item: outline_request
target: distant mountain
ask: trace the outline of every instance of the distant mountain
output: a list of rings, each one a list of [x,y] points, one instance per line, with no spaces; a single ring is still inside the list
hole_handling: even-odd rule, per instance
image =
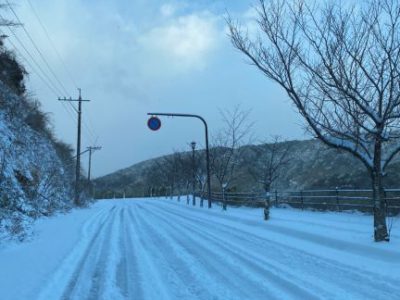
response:
[[[329,148],[317,140],[304,140],[283,142],[281,146],[290,146],[290,161],[281,171],[280,175],[273,188],[281,190],[322,189],[332,189],[336,187],[345,188],[370,188],[370,177],[362,163],[348,154],[338,150]],[[149,175],[164,164],[168,156],[164,156],[142,162],[102,177],[95,180],[97,197],[111,197],[115,194],[120,197],[125,191],[126,196],[144,196],[151,185],[157,187],[158,178]],[[243,156],[237,171],[236,178],[231,185],[231,190],[240,191],[260,191],[261,187],[248,172],[249,166],[256,166],[260,163],[257,159],[254,149],[263,145],[249,145],[243,147]],[[397,157],[389,167],[384,182],[386,188],[400,187],[400,161]],[[213,181],[213,189],[217,189],[215,181]]]

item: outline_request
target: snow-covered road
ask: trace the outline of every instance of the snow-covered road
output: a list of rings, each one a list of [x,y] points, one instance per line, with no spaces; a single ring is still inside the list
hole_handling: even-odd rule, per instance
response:
[[[225,213],[216,206],[211,210],[188,206],[169,200],[117,200],[103,201],[87,213],[87,220],[81,222],[80,234],[66,253],[53,268],[49,267],[49,273],[35,295],[31,294],[31,298],[46,299],[357,299],[400,299],[400,272],[399,225],[395,224],[392,235],[394,242],[389,244],[374,244],[370,238],[370,217],[361,215],[307,212],[283,209],[272,210],[272,220],[266,223],[261,219],[261,211],[247,208],[232,209]]]

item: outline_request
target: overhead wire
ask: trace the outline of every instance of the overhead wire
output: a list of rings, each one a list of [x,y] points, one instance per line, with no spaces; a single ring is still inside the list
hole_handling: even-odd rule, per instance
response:
[[[36,10],[30,0],[26,0],[40,26],[45,34],[49,42],[49,43],[53,49],[61,63],[66,73],[74,86],[78,89],[78,86],[72,75],[72,74],[56,47],[49,33]],[[85,119],[83,119],[82,122],[89,135],[91,136],[91,140],[93,145],[93,139],[98,136],[93,132],[91,128],[90,124],[87,123]],[[90,117],[89,120],[90,122]]]
[[[68,93],[65,87],[61,82],[51,67],[41,51],[23,24],[21,27],[37,52],[49,71],[53,77],[56,83],[58,83],[59,87],[56,86],[45,71],[43,69],[36,61],[33,56],[29,51],[24,44],[19,38],[13,29],[9,27],[8,28],[12,34],[23,48],[35,64],[52,84],[55,88],[59,94],[58,97],[64,93],[68,95]],[[63,108],[71,115],[71,109],[76,112],[78,111],[73,104],[69,102],[69,105],[62,103]],[[22,24],[21,20],[17,14],[8,0],[6,0],[7,5],[10,10],[20,24]]]
[[[71,97],[62,83],[58,77],[55,73],[39,48],[32,37],[24,26],[22,27],[26,35],[45,64],[50,73],[58,84],[59,86],[58,88],[54,83],[29,51],[24,44],[18,37],[16,33],[9,27],[8,27],[11,33],[28,55],[40,71],[42,74],[41,76],[39,72],[34,72],[41,78],[54,94],[59,97],[63,92],[70,97]],[[65,63],[56,47],[43,23],[34,8],[31,2],[28,0],[27,1],[30,7],[50,43],[58,58],[61,62],[68,76],[75,87],[77,87],[77,85]],[[88,125],[84,118],[83,120],[83,124],[87,132],[87,134],[84,133],[93,144],[95,137],[95,135],[92,130]],[[70,101],[67,106],[62,100],[61,102],[64,108],[71,116],[71,109],[77,113],[77,109]],[[19,23],[22,24],[21,20],[17,14],[8,0],[6,0],[7,5]],[[47,83],[43,78],[43,76],[47,79]],[[14,44],[14,48],[17,50],[18,49]],[[28,61],[27,59],[24,60]]]
[[[9,30],[11,34],[22,48],[25,52],[30,58],[33,63],[39,69],[42,74],[47,80],[55,91],[59,94],[60,93],[60,89],[58,88],[47,74],[33,56],[22,41],[16,34],[14,30],[9,27],[8,26],[8,30]],[[0,17],[2,17],[1,14]]]
[[[64,93],[67,95],[69,94],[66,89],[65,87],[59,79],[58,77],[50,66],[47,60],[39,48],[36,44],[32,37],[24,26],[22,25],[21,27],[34,47],[52,75],[59,85]],[[8,0],[6,0],[6,2],[8,6],[12,13],[20,24],[23,24]]]
[[[36,11],[30,0],[26,0],[32,11],[37,20],[45,34],[58,58],[61,62],[69,78],[75,87],[76,88],[78,88],[78,86],[65,62],[56,47],[49,33],[37,12]]]
[[[58,97],[60,91],[50,78],[46,73],[41,67],[40,65],[26,47],[24,43],[20,40],[13,30],[9,27],[8,28],[9,30],[13,36],[26,53],[30,58],[32,62],[31,64],[28,59],[22,53],[14,43],[9,39],[8,41],[14,49],[19,54],[22,59],[24,59],[30,67],[33,72],[42,80],[49,89],[51,91],[52,91],[55,96]],[[71,112],[63,102],[63,106],[69,115],[73,117],[73,115]],[[5,33],[1,30],[2,34],[4,34]],[[0,16],[2,19],[3,17],[0,14]]]
[[[39,78],[48,88],[55,96],[58,96],[58,94],[56,90],[54,88],[35,68],[32,64],[24,55],[12,41],[11,39],[8,39],[8,41],[12,47],[17,56],[24,60],[24,61],[29,67],[32,72],[36,74]],[[4,31],[0,29],[0,32],[4,37],[5,35]]]

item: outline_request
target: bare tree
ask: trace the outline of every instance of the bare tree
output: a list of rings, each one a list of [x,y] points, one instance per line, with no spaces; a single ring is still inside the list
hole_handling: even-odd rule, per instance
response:
[[[178,180],[180,164],[180,153],[174,150],[174,153],[170,155],[163,157],[162,160],[156,161],[156,165],[153,167],[155,168],[152,172],[157,175],[157,185],[160,186],[166,185],[169,189],[169,193],[171,198],[175,195],[178,184]]]
[[[211,164],[211,170],[221,188],[222,193],[224,194],[225,189],[229,187],[236,174],[236,170],[242,154],[241,148],[247,140],[251,126],[248,120],[249,111],[244,111],[237,105],[233,110],[221,112],[224,123],[224,127],[220,133],[214,138],[213,146],[210,151]],[[226,210],[226,202],[223,200],[223,209]]]
[[[252,148],[256,155],[256,164],[251,164],[248,168],[249,173],[259,185],[261,183],[266,199],[266,204],[264,210],[264,219],[269,220],[270,197],[271,187],[279,177],[284,167],[289,163],[290,159],[289,152],[290,154],[291,144],[282,141],[282,139],[278,136],[274,136],[270,141],[262,145]]]
[[[186,196],[186,203],[189,204],[190,200],[190,187],[192,183],[193,170],[191,153],[187,152],[180,152],[178,163],[179,164],[178,185],[180,192],[180,194],[185,194]]]
[[[400,2],[396,0],[378,0],[360,1],[356,6],[344,7],[345,3],[325,2],[305,1],[259,0],[257,21],[260,29],[260,37],[251,38],[235,21],[228,20],[232,44],[248,57],[252,63],[269,78],[282,86],[305,120],[311,132],[327,145],[347,151],[362,161],[370,173],[373,191],[374,211],[374,233],[375,241],[389,241],[386,223],[386,207],[382,182],[386,167],[400,150],[398,143],[400,121],[400,68]]]
[[[207,183],[207,170],[205,160],[206,162],[206,152],[204,151],[196,151],[195,160],[195,181],[196,181],[195,185],[199,187],[200,197],[200,205],[203,206],[205,191]]]

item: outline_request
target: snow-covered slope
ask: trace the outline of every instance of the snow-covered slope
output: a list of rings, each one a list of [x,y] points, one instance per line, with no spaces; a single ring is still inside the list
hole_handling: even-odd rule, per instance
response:
[[[272,209],[270,222],[262,221],[262,211],[258,209],[238,208],[224,212],[217,205],[211,209],[188,206],[174,200],[152,199],[133,199],[129,200],[101,201],[90,209],[75,211],[71,214],[41,221],[35,226],[38,237],[32,242],[0,250],[0,298],[5,299],[222,299],[390,299],[397,299],[400,292],[400,224],[397,219],[392,229],[392,241],[388,243],[374,243],[370,232],[372,218],[361,214],[308,212],[288,209]]]
[[[48,215],[57,210],[71,207],[71,183],[64,164],[56,150],[53,139],[44,132],[37,131],[27,124],[26,120],[29,113],[29,108],[23,106],[24,101],[0,81],[0,98],[4,104],[0,106],[0,239],[6,235],[12,234],[22,239],[26,233],[26,227],[30,220],[42,215]]]

